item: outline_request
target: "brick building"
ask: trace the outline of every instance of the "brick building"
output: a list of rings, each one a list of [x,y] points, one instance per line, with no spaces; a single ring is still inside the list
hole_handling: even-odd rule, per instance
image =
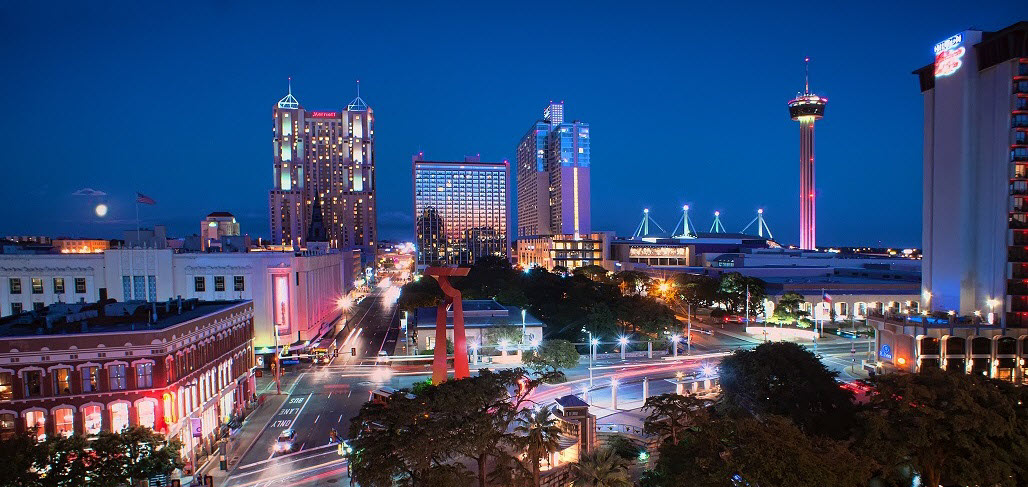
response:
[[[58,434],[94,435],[101,431],[117,431],[140,424],[181,440],[188,449],[211,444],[223,424],[241,410],[254,393],[253,306],[251,300],[205,301],[182,299],[156,303],[139,301],[95,303],[55,304],[45,308],[0,319],[0,438],[26,431],[40,438]],[[202,430],[200,438],[190,436],[190,418],[199,418]]]

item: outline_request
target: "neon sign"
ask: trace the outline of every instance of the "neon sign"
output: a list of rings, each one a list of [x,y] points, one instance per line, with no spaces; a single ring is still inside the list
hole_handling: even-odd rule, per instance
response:
[[[332,111],[310,111],[307,115],[313,118],[335,118],[339,116],[338,112]]]
[[[893,356],[891,346],[887,344],[883,344],[880,348],[879,354],[878,355],[882,358],[890,360],[894,357]]]
[[[934,50],[935,55],[934,72],[935,77],[940,77],[954,74],[962,65],[962,58],[966,52],[966,48],[962,44],[962,34],[957,34],[935,45]]]

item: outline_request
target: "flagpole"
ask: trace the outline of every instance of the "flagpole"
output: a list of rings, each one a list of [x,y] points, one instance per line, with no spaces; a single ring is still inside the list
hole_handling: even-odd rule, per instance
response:
[[[135,203],[136,222],[137,224],[136,230],[137,234],[137,243],[140,239],[140,227],[139,206],[138,195],[137,195]]]

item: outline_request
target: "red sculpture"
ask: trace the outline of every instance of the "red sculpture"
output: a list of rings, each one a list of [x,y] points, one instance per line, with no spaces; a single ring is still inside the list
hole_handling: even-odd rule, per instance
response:
[[[447,378],[446,324],[447,318],[446,306],[452,302],[453,307],[454,341],[454,361],[455,379],[468,378],[470,373],[468,360],[461,291],[454,289],[447,279],[451,276],[466,276],[470,268],[430,267],[425,270],[424,274],[435,278],[446,297],[438,305],[436,321],[436,335],[434,351],[432,383],[437,384],[444,382]]]

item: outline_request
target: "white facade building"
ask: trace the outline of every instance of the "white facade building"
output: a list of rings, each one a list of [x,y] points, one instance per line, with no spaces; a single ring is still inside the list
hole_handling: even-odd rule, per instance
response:
[[[355,252],[334,252],[317,255],[289,252],[260,251],[233,253],[175,253],[170,249],[138,249],[111,249],[99,254],[26,254],[0,255],[0,317],[58,302],[95,301],[105,296],[121,302],[133,300],[162,301],[178,298],[198,298],[205,301],[237,299],[252,300],[254,304],[254,345],[259,353],[268,353],[268,349],[316,339],[329,330],[340,315],[338,300],[354,286],[352,280]]]

